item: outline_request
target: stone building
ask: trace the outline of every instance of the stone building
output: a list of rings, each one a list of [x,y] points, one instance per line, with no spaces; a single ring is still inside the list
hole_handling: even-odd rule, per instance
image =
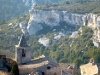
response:
[[[63,64],[65,63],[59,64],[55,61],[50,58],[46,57],[48,56],[43,55],[33,59],[31,59],[31,49],[27,44],[25,40],[25,39],[24,35],[22,35],[18,45],[15,46],[15,51],[16,49],[15,53],[16,51],[15,55],[16,61],[17,61],[20,75],[30,75],[28,74],[33,75],[77,75],[77,68],[75,64]]]
[[[100,75],[100,64],[98,63],[96,63],[92,60],[93,61],[89,60],[91,61],[87,64],[83,65],[80,66],[81,74],[82,75]]]
[[[15,58],[17,63],[19,64],[23,64],[27,63],[31,61],[31,49],[27,44],[25,40],[24,34],[23,33],[21,37],[18,45],[15,45]]]
[[[38,75],[44,75],[45,71],[48,69],[50,69],[58,66],[59,64],[55,61],[43,55],[41,56],[40,56],[34,59],[30,62],[26,64],[22,65],[19,65],[19,72],[21,75],[25,74],[24,75],[30,74],[34,75],[34,74],[38,73]]]
[[[47,56],[41,55],[43,56],[40,56],[34,59],[29,63],[23,65],[19,65],[19,71],[20,75],[28,75],[26,74],[35,75],[77,75],[77,66],[74,64],[61,63],[59,64],[55,61],[50,58],[47,57]]]
[[[77,75],[77,66],[74,64],[62,63],[60,63],[59,66],[55,67],[51,69],[46,70],[45,73],[47,75]]]

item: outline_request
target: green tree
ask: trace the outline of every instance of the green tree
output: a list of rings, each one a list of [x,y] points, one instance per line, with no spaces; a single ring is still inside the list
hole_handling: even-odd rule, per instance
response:
[[[14,61],[12,66],[11,73],[9,74],[14,75],[19,75],[19,71],[17,63]]]
[[[67,63],[69,61],[65,58],[63,58],[58,61],[61,63]]]

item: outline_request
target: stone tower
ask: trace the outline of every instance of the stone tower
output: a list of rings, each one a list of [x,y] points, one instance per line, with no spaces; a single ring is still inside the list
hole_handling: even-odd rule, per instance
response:
[[[27,63],[31,61],[31,49],[27,44],[25,39],[24,34],[22,34],[18,45],[15,45],[15,58],[17,63],[19,64],[23,64]]]

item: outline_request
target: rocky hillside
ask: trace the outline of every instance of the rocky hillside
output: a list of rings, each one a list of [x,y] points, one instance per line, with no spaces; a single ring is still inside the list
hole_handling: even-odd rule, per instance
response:
[[[99,27],[100,23],[100,18],[98,15],[98,14],[91,13],[87,13],[83,14],[72,12],[65,10],[43,10],[37,9],[34,7],[35,8],[31,8],[29,14],[31,15],[25,15],[21,17],[8,21],[4,22],[1,24],[0,25],[0,49],[4,50],[4,51],[8,50],[13,53],[15,52],[14,45],[18,44],[18,43],[20,36],[22,33],[26,35],[26,39],[28,43],[32,48],[32,56],[34,57],[38,56],[42,54],[48,55],[49,57],[53,58],[59,62],[65,62],[70,63],[74,62],[78,64],[78,66],[83,63],[87,63],[90,58],[94,58],[96,62],[100,62],[100,49],[96,47],[99,47],[99,34],[100,30]],[[27,0],[23,0],[24,4],[27,6],[31,7],[35,5],[31,1]],[[80,3],[79,3],[81,7],[84,4]],[[71,5],[67,4],[67,6],[70,6],[74,4],[72,3]],[[35,1],[33,0],[32,0],[33,2]],[[70,9],[72,9],[71,7]]]

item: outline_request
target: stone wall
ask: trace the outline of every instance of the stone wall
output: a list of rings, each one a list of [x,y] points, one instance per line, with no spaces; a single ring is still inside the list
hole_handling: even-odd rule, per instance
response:
[[[27,63],[31,61],[31,51],[30,47],[17,47],[16,45],[15,54],[16,62],[19,64],[23,64]],[[25,54],[24,55],[22,52],[23,48],[25,50]],[[22,53],[23,55],[22,57]]]
[[[99,74],[99,69],[97,64],[91,63],[86,64],[81,66],[80,65],[81,75],[99,75],[98,72]]]

